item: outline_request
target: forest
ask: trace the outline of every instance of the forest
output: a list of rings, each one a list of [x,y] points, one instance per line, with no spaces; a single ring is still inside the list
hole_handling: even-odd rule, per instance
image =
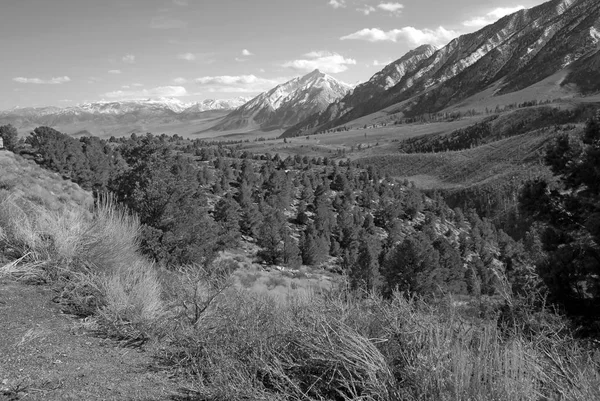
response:
[[[547,346],[565,347],[576,339],[586,351],[593,352],[592,340],[599,334],[600,186],[600,122],[597,116],[588,119],[582,134],[560,133],[547,149],[543,161],[552,170],[552,178],[537,177],[512,190],[517,202],[512,219],[520,223],[507,233],[474,209],[450,208],[439,191],[423,192],[406,180],[399,180],[373,166],[340,157],[281,156],[250,153],[240,142],[224,143],[149,134],[103,140],[92,137],[75,138],[48,127],[37,127],[25,140],[17,141],[12,126],[0,127],[0,133],[12,150],[92,192],[100,209],[108,196],[139,221],[139,251],[160,269],[166,299],[189,296],[180,302],[189,325],[182,325],[165,357],[195,377],[202,377],[201,391],[213,391],[223,383],[214,375],[232,363],[246,366],[243,377],[250,393],[283,391],[308,395],[313,399],[339,399],[377,393],[372,399],[393,399],[403,387],[407,398],[439,399],[448,395],[439,382],[420,394],[419,376],[405,359],[418,348],[401,348],[417,340],[390,327],[390,307],[417,327],[426,323],[408,318],[426,319],[431,330],[467,323],[472,336],[464,345],[448,331],[448,339],[459,352],[472,352],[488,330],[493,330],[495,353],[520,341],[543,356]],[[306,265],[335,274],[345,285],[306,306],[310,319],[291,306],[284,311],[259,301],[244,300],[257,308],[244,318],[267,318],[261,313],[274,313],[272,331],[284,330],[283,316],[300,331],[283,335],[308,335],[285,344],[285,356],[270,349],[241,361],[239,354],[267,332],[255,332],[256,338],[232,338],[230,354],[215,354],[221,341],[197,324],[212,305],[231,319],[243,318],[230,309],[238,294],[214,304],[223,291],[221,253],[241,246],[252,243],[258,250],[253,257],[264,266],[280,266],[292,270]],[[325,334],[334,353],[341,352],[340,346],[372,333],[386,337],[386,342],[356,346],[383,356],[385,369],[391,369],[390,376],[370,383],[356,360],[345,366],[359,369],[346,374],[322,361],[311,360],[315,349],[296,349],[297,341],[310,342]],[[465,396],[506,397],[508,389],[498,390],[488,377],[473,376],[468,387],[448,387],[453,400]],[[209,280],[212,291],[203,304],[198,300],[197,289],[179,294],[167,290],[180,274]],[[159,320],[137,325],[134,340],[144,342],[164,329]],[[327,316],[360,336],[309,323]],[[539,379],[535,394],[554,394],[564,388]],[[584,370],[589,362],[575,362],[574,351],[560,348],[566,362]],[[112,336],[132,339],[119,324],[112,322],[107,326]],[[326,376],[338,386],[334,396],[321,380]],[[362,321],[353,321],[349,309],[358,308]],[[468,364],[487,356],[470,353]],[[221,320],[212,322],[221,330],[229,330]],[[546,343],[550,332],[557,338],[553,346]],[[516,399],[528,399],[532,393],[522,391]],[[302,360],[307,370],[292,368]],[[549,374],[553,370],[545,365],[539,369]],[[449,323],[442,318],[448,312],[453,320]],[[309,331],[319,327],[325,328],[325,333]],[[346,336],[335,341],[327,336]],[[438,348],[428,343],[427,352]],[[194,342],[193,335],[207,343]],[[210,313],[205,319],[218,319]]]

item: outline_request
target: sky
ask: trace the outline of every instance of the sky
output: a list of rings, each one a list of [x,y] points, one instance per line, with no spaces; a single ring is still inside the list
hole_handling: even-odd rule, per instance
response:
[[[475,31],[507,14],[543,3],[545,0],[452,0],[97,0],[0,0],[0,111],[16,107],[71,106],[91,102],[170,97],[184,102],[254,96],[294,77],[303,75],[317,68],[349,84],[364,82],[386,65],[417,46],[427,43],[441,47],[457,36]]]

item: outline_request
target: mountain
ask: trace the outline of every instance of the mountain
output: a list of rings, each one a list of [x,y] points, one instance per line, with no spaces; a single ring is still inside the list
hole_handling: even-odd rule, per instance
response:
[[[330,105],[325,112],[310,117],[285,132],[283,136],[294,136],[308,130],[312,132],[331,128],[394,105],[399,105],[394,111],[408,117],[437,112],[492,87],[491,96],[498,96],[522,90],[563,71],[566,77],[559,83],[565,90],[574,93],[587,93],[600,90],[598,66],[600,59],[600,3],[596,0],[553,0],[533,8],[513,13],[474,33],[463,35],[431,54],[423,48],[421,58],[409,63],[395,75],[393,66],[420,53],[416,49],[397,61],[387,66],[367,82],[363,91],[358,88],[351,94]],[[393,86],[386,87],[385,91],[377,90],[388,77]]]
[[[149,122],[176,122],[187,121],[203,117],[210,112],[222,112],[232,110],[246,103],[250,98],[240,97],[235,99],[223,100],[216,100],[210,99],[199,102],[186,103],[177,99],[169,98],[88,103],[66,108],[53,107],[31,108],[17,108],[0,112],[0,124],[12,124],[18,128],[30,128],[44,125],[68,130],[68,127],[76,125],[78,130],[86,129],[88,125],[95,128],[116,125],[133,126]]]
[[[253,129],[272,130],[291,126],[303,120],[314,113],[318,113],[326,109],[328,105],[347,94],[351,91],[351,86],[341,82],[330,76],[316,70],[306,75],[293,79],[259,95],[229,114],[218,124],[211,129],[216,130]]]

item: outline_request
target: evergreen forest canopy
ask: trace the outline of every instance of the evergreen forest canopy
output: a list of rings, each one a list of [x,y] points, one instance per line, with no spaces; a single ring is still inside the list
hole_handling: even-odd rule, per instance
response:
[[[395,289],[428,298],[446,294],[530,297],[534,294],[545,294],[554,304],[573,316],[586,314],[595,321],[600,297],[599,268],[600,215],[599,186],[600,124],[597,117],[589,119],[583,135],[563,134],[548,150],[545,160],[557,180],[536,179],[525,184],[519,195],[519,211],[527,225],[515,239],[472,210],[450,209],[438,193],[425,194],[407,182],[401,182],[371,166],[339,159],[290,156],[283,159],[277,154],[252,154],[239,144],[185,139],[175,136],[149,134],[105,141],[94,137],[76,139],[48,127],[39,127],[21,143],[16,142],[16,130],[10,126],[0,127],[0,132],[8,148],[34,158],[41,166],[61,174],[97,194],[113,192],[118,200],[139,216],[142,226],[142,249],[147,256],[168,267],[197,263],[208,267],[219,251],[250,241],[261,247],[257,255],[265,263],[295,268],[301,265],[324,266],[346,274],[352,289],[390,296]],[[479,129],[486,130],[492,120],[472,128],[475,138]]]

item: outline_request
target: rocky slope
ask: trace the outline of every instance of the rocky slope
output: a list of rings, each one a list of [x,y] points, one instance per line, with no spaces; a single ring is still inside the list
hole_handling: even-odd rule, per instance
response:
[[[316,70],[306,75],[293,79],[257,96],[241,107],[233,111],[212,129],[217,130],[248,129],[256,129],[269,130],[293,126],[311,115],[323,111],[331,104],[351,91],[351,86],[341,82],[330,76]]]
[[[474,33],[461,36],[428,57],[410,65],[392,87],[381,93],[372,92],[371,96],[347,96],[331,106],[319,116],[312,116],[286,132],[284,136],[295,136],[307,130],[315,131],[331,128],[395,104],[409,100],[398,110],[409,116],[435,112],[479,92],[495,83],[501,83],[497,94],[509,93],[528,87],[564,69],[569,69],[570,74],[562,84],[574,83],[579,86],[573,89],[579,92],[588,92],[594,80],[585,80],[585,71],[595,71],[589,63],[597,62],[600,38],[600,3],[596,0],[553,0],[531,9],[518,11]],[[382,80],[379,76],[385,74],[385,70],[371,78]]]

